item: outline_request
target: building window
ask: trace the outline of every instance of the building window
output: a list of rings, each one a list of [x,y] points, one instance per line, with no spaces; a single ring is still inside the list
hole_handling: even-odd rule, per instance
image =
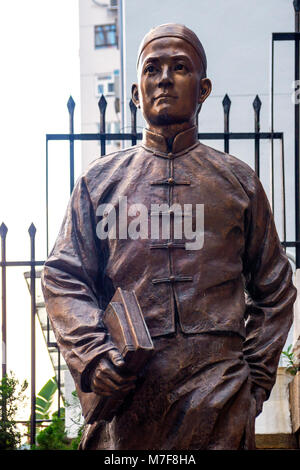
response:
[[[114,93],[114,84],[115,83],[112,82],[108,83],[108,93]]]
[[[99,25],[95,26],[95,48],[99,48],[117,45],[117,43],[116,24],[110,24],[106,25]]]
[[[104,85],[102,84],[98,84],[97,91],[97,95],[101,96],[104,92]]]
[[[104,74],[96,76],[96,96],[99,97],[103,94],[105,97],[108,96],[114,96],[115,94],[115,78],[112,73],[111,75],[107,74]]]

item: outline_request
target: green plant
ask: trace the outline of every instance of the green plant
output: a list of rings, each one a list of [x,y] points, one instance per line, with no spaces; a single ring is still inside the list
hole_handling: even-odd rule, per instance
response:
[[[76,450],[79,444],[84,426],[79,427],[78,436],[72,439],[68,438],[65,426],[65,409],[61,407],[59,417],[57,411],[53,413],[51,418],[52,420],[51,424],[42,429],[40,426],[36,440],[37,444],[31,449],[36,450]],[[57,390],[57,383],[55,377],[52,377],[41,389],[36,398],[36,415],[37,419],[49,419],[49,411],[53,402],[54,395]],[[72,403],[65,403],[65,406],[76,409],[78,407],[79,401],[75,390],[72,394]],[[80,414],[77,415],[71,419],[74,423],[80,426]]]
[[[53,413],[52,418],[52,423],[48,426],[39,432],[37,436],[37,443],[36,450],[70,450],[70,443],[66,436],[65,428],[64,411],[63,407],[60,411],[60,417],[58,416],[58,412]]]
[[[287,367],[286,368],[286,372],[294,376],[299,371],[299,367],[296,363],[295,360],[295,356],[292,350],[292,345],[289,345],[286,351],[282,351],[282,355],[287,359],[288,363]]]
[[[77,437],[72,439],[71,442],[71,449],[74,450],[78,450],[78,447],[80,443],[84,427],[83,425],[79,428]]]
[[[43,386],[36,397],[36,419],[49,419],[49,410],[53,402],[54,395],[57,390],[57,385],[56,378],[54,377],[49,379],[47,383]]]
[[[6,374],[0,381],[0,404],[1,410],[0,433],[0,450],[16,449],[20,445],[21,435],[16,426],[15,417],[16,412],[20,405],[25,399],[24,393],[29,384],[25,380],[21,385],[12,372],[10,374]]]

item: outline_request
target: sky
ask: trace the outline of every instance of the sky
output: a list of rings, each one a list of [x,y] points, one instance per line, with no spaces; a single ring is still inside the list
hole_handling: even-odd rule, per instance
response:
[[[46,257],[45,180],[45,133],[68,133],[69,122],[66,104],[71,94],[77,104],[75,110],[75,131],[80,132],[80,110],[79,33],[78,0],[18,0],[10,1],[0,0],[0,136],[0,225],[3,221],[8,227],[6,255],[9,261],[29,260],[30,252],[28,229],[32,221],[36,227],[36,258],[43,261]],[[17,268],[9,267],[7,271],[7,369],[13,371],[19,380],[30,379],[30,298],[24,275],[25,268]],[[49,143],[49,206],[51,230],[50,249],[53,244],[66,208],[69,192],[68,167],[68,147],[66,143],[53,143]],[[37,391],[54,374],[40,329],[37,324]],[[75,156],[80,163],[80,149],[75,148]]]

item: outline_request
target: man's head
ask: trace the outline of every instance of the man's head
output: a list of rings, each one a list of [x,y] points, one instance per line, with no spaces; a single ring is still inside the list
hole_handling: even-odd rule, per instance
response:
[[[197,37],[191,30],[184,26],[170,23],[153,28],[144,38],[139,49],[137,64],[138,74],[138,84],[132,85],[132,98],[136,105],[140,107],[146,120],[150,126],[161,126],[175,124],[182,124],[193,125],[199,108],[211,91],[211,82],[206,77],[206,56],[202,45]]]

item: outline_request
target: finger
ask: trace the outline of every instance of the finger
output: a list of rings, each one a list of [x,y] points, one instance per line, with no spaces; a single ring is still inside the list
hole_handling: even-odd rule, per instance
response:
[[[120,389],[126,387],[130,387],[134,385],[135,381],[131,380],[129,381],[119,376],[113,370],[111,374],[107,373],[104,373],[99,370],[98,370],[95,375],[94,377],[97,381],[98,384],[103,383],[107,386],[109,384],[113,383],[115,387],[113,388],[116,389]]]
[[[112,363],[117,367],[121,367],[125,365],[125,363],[121,355],[117,349],[110,349],[107,354]]]
[[[103,382],[103,378],[99,379],[95,377],[95,378],[92,385],[93,385],[93,389],[94,389],[99,393],[103,393],[110,395],[117,393],[126,393],[131,390],[135,388],[135,383],[119,385],[114,383],[110,380],[106,378]]]
[[[118,374],[114,369],[111,363],[107,360],[103,359],[99,364],[94,374],[93,379],[98,381],[99,384],[102,383],[109,386],[114,389],[114,390],[123,386],[131,385],[135,382],[135,378],[129,379],[131,378],[124,377]]]
[[[136,378],[134,375],[120,374],[116,371],[111,363],[107,360],[103,358],[100,362],[96,370],[96,374],[94,374],[98,377],[103,374],[104,375],[109,377],[110,379],[119,384],[128,383],[132,382],[136,380]]]
[[[100,389],[111,393],[116,391],[119,389],[119,385],[112,381],[109,377],[101,375],[102,376],[97,377],[97,376],[94,377],[93,384],[96,388],[100,390]]]
[[[119,374],[112,368],[107,368],[100,370],[98,369],[95,374],[98,379],[102,376],[104,377],[102,378],[108,378],[118,385],[122,385],[131,384],[135,382],[136,381],[136,377],[132,376],[123,376]]]

